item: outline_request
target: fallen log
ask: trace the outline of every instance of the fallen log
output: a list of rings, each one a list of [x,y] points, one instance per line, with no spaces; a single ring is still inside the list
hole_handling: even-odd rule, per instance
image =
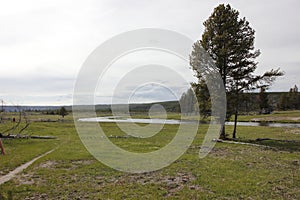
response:
[[[31,136],[25,135],[18,135],[10,134],[8,135],[2,135],[2,138],[6,138],[17,139],[56,139],[56,137],[52,136],[46,136],[30,135]]]
[[[56,137],[52,136],[37,136],[31,135],[33,136],[29,136],[29,138],[34,139],[56,139]]]
[[[274,148],[269,146],[263,145],[252,143],[240,142],[227,140],[217,139],[213,139],[214,142],[226,143],[233,144],[245,145],[254,146],[268,148]]]

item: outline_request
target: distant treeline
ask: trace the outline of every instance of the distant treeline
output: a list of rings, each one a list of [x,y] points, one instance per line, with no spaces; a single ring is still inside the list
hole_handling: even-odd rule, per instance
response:
[[[300,108],[300,93],[298,92],[266,92],[265,95],[267,100],[265,104],[263,101],[262,94],[260,93],[246,93],[242,95],[243,97],[240,102],[240,111],[248,113],[252,111],[261,112],[262,109],[269,109],[270,111],[275,110],[299,110]]]
[[[240,113],[248,114],[252,112],[260,113],[261,112],[265,112],[267,113],[273,110],[300,110],[300,92],[266,92],[262,95],[259,91],[258,93],[246,93],[242,94],[239,102],[240,104]],[[155,104],[159,104],[163,106],[167,112],[181,112],[181,109],[179,101],[169,101],[165,102],[160,102],[140,104],[129,104],[129,112],[143,112],[147,111]],[[97,105],[95,110],[102,112],[111,112],[111,105]],[[188,104],[190,103],[184,103],[182,110],[183,113],[187,108],[195,109],[194,103],[191,99],[190,106]],[[120,107],[120,111],[125,109],[123,108],[128,106],[124,104],[120,104],[118,105],[113,105],[117,108]],[[266,99],[261,99],[264,97]]]
[[[263,109],[268,111],[277,110],[300,110],[300,93],[291,91],[289,92],[266,92],[262,95],[261,93],[245,93],[241,95],[240,101],[240,112],[247,114],[253,112],[261,112]],[[193,104],[196,103],[191,100],[193,102],[184,103],[184,107],[181,109],[179,101],[172,101],[149,103],[145,103],[129,104],[129,111],[130,112],[147,112],[155,104],[162,105],[167,112],[185,112],[187,106],[193,109]],[[41,111],[45,114],[59,114],[60,106],[4,106],[3,109],[7,112],[18,112],[20,109],[28,111],[35,111],[39,112]],[[97,105],[95,107],[96,111],[101,112],[106,112],[111,113],[111,105],[107,104]],[[124,104],[118,104],[113,106],[120,110],[127,110],[128,105]],[[64,106],[69,113],[72,109],[72,106]],[[187,104],[191,104],[190,106]]]
[[[123,112],[121,111],[127,112],[129,108],[129,112],[145,112],[149,110],[153,105],[158,104],[162,106],[163,106],[167,113],[168,112],[180,112],[180,105],[178,101],[167,101],[165,102],[146,103],[140,103],[132,104],[126,105],[128,104],[117,104],[113,105],[115,109],[115,110],[119,111]],[[96,111],[103,112],[111,112],[111,105],[107,104],[108,105],[96,105]]]
[[[29,111],[37,111],[35,112],[46,111],[57,110],[62,106],[3,106],[3,111],[8,112],[19,112],[20,110]],[[69,107],[71,108],[70,105]]]

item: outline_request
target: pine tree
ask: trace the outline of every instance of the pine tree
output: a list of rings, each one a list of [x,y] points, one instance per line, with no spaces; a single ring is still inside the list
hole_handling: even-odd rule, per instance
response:
[[[198,84],[192,84],[193,89],[194,88],[198,103],[200,116],[201,116],[202,120],[206,119],[211,113],[211,104],[209,91],[206,84],[204,79],[200,79]]]
[[[282,93],[280,96],[279,105],[278,106],[280,110],[286,110],[288,107],[288,101],[287,97],[288,97],[286,93]]]
[[[196,112],[195,106],[196,104],[196,100],[193,89],[191,88],[190,88],[184,93],[183,93],[179,101],[180,103],[181,108],[182,112],[182,113],[187,114],[191,114],[195,112]]]
[[[268,100],[268,93],[267,95],[266,90],[263,86],[262,88],[261,86],[259,96],[259,101],[260,111],[263,112],[265,110],[266,111],[270,109],[270,106]]]
[[[227,93],[227,117],[230,117],[233,113],[235,116],[235,122],[233,134],[234,139],[236,136],[236,128],[239,106],[239,97],[245,90],[252,90],[262,86],[267,87],[274,81],[276,76],[280,76],[284,74],[278,69],[267,72],[260,76],[253,75],[258,63],[254,60],[259,56],[260,52],[259,50],[254,50],[254,35],[255,31],[249,26],[249,22],[244,18],[240,19],[238,10],[232,9],[230,5],[220,4],[211,15],[204,23],[205,29],[201,40],[196,42],[193,47],[193,51],[190,57],[190,61],[192,68],[196,71],[198,79],[202,77],[197,70],[197,60],[200,59],[197,55],[201,45],[206,50],[215,62],[223,81],[223,83]],[[225,125],[221,133],[220,138],[225,138]]]
[[[61,107],[59,111],[59,115],[61,115],[64,119],[64,116],[68,115],[68,113],[66,109],[64,108],[66,107]]]

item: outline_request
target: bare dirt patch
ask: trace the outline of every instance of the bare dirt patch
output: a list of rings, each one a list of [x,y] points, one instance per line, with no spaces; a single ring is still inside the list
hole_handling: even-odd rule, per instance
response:
[[[75,160],[71,162],[74,166],[86,165],[90,165],[90,164],[94,163],[94,160]]]
[[[41,164],[37,167],[39,168],[47,168],[48,169],[56,167],[54,166],[59,162],[48,160],[46,162],[40,163]]]
[[[16,176],[15,179],[16,177],[16,183],[17,181],[18,185],[32,185],[36,182],[35,181],[33,177],[33,173],[29,173],[27,174],[21,174]]]
[[[192,190],[202,191],[206,191],[204,188],[199,185],[194,184],[194,180],[196,180],[196,177],[191,173],[183,173],[179,172],[175,175],[163,175],[156,172],[151,173],[137,174],[122,176],[114,180],[113,183],[115,185],[121,185],[131,183],[138,183],[142,185],[153,184],[160,184],[162,189],[167,190],[167,192],[166,196],[173,196],[178,192],[186,187]]]
[[[299,135],[300,133],[300,129],[289,129],[285,130],[285,133],[290,134],[294,134]]]
[[[56,161],[48,160],[46,161],[41,163],[35,168],[42,168],[51,169],[58,168],[62,168],[70,170],[76,168],[86,165],[89,165],[93,163],[95,161],[93,160],[83,160],[65,161]]]
[[[226,148],[213,148],[209,154],[210,155],[218,157],[226,157],[226,156],[231,154],[231,152]]]
[[[43,193],[41,194],[34,194],[36,195],[29,197],[27,197],[23,200],[44,200],[49,199],[47,194]]]

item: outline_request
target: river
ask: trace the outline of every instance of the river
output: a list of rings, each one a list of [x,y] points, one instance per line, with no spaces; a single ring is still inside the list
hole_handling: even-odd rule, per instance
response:
[[[128,118],[124,118],[116,116],[117,117],[111,116],[107,117],[105,117],[87,118],[79,119],[79,121],[86,122],[115,122],[134,123],[142,123],[161,124],[172,124],[191,123],[195,123],[195,121],[190,121],[186,120],[180,121],[182,120],[164,119],[144,119]],[[237,126],[260,126],[277,127],[296,128],[300,128],[300,123],[280,123],[254,122],[238,122]],[[224,124],[228,125],[232,125],[235,123],[233,122],[227,122]]]

